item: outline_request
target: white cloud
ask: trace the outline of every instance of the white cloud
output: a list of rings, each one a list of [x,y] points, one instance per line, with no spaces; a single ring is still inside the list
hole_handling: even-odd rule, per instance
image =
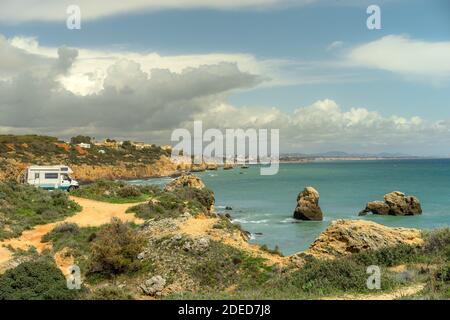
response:
[[[121,1],[99,0],[94,1],[90,0],[80,0],[76,1],[68,0],[48,0],[44,1],[28,0],[2,0],[0,3],[0,21],[13,22],[38,21],[64,21],[67,17],[66,10],[69,5],[78,4],[81,9],[82,19],[89,20],[116,15],[136,12],[162,10],[165,9],[184,9],[203,8],[227,10],[238,9],[252,9],[271,8],[279,6],[294,5],[304,5],[317,1],[315,0],[133,0]]]
[[[442,81],[450,78],[450,42],[436,42],[416,40],[402,35],[389,35],[368,43],[359,46],[351,50],[348,56],[349,63],[359,66],[384,70],[410,77],[417,79],[425,77],[428,80]]]
[[[68,74],[59,77],[59,81],[63,84],[65,88],[74,93],[84,95],[100,92],[103,88],[103,83],[108,69],[119,60],[129,60],[138,63],[144,72],[148,72],[152,69],[167,69],[175,73],[180,73],[187,68],[196,68],[205,65],[211,65],[226,62],[237,64],[238,68],[243,72],[254,74],[263,75],[265,80],[261,85],[277,85],[295,82],[295,79],[286,79],[280,70],[294,62],[278,59],[269,59],[261,60],[249,54],[233,53],[218,53],[162,56],[157,53],[134,52],[123,50],[101,50],[77,48],[79,54]],[[9,45],[16,51],[41,59],[56,59],[58,49],[39,45],[37,39],[28,37],[15,37],[8,40]],[[0,77],[1,75],[1,61],[0,63]]]
[[[67,137],[81,133],[99,137],[133,138],[159,143],[167,143],[172,129],[190,126],[194,120],[204,120],[205,127],[226,128],[280,128],[282,150],[311,152],[341,149],[366,152],[412,150],[431,148],[435,151],[450,147],[450,121],[443,120],[432,122],[417,117],[385,116],[365,108],[353,108],[344,111],[334,100],[320,100],[309,106],[302,107],[291,113],[284,112],[277,108],[266,108],[251,106],[238,108],[227,103],[229,95],[236,91],[258,86],[266,78],[247,70],[262,70],[259,61],[249,56],[239,56],[238,63],[233,63],[230,55],[205,55],[177,57],[164,57],[154,54],[125,53],[62,48],[41,48],[34,39],[17,38],[9,40],[0,37],[0,133],[40,133]],[[78,94],[77,90],[94,86],[95,90]]]
[[[194,115],[215,105],[224,99],[231,91],[256,86],[262,81],[261,77],[240,70],[235,63],[223,62],[186,68],[178,72],[162,68],[144,70],[139,62],[128,59],[118,59],[109,63],[102,80],[102,87],[98,92],[84,95],[75,94],[66,88],[58,79],[68,76],[79,58],[77,49],[60,48],[46,58],[45,63],[32,63],[27,70],[20,70],[14,74],[5,73],[0,81],[0,121],[1,131],[22,132],[27,131],[63,135],[69,135],[76,132],[82,132],[104,136],[110,135],[125,136],[155,137],[156,133],[175,127],[183,121],[193,119]],[[2,41],[0,48],[0,61],[13,51],[23,52],[6,41]],[[25,52],[22,61],[44,56]],[[16,65],[22,64],[19,58]],[[36,73],[36,65],[40,67]],[[4,68],[0,68],[1,75]]]
[[[388,151],[424,154],[436,153],[445,146],[450,146],[450,123],[446,121],[430,122],[415,116],[409,118],[397,116],[384,117],[378,113],[364,108],[355,108],[345,111],[334,101],[329,99],[324,99],[316,102],[309,106],[299,108],[292,113],[285,113],[276,108],[243,107],[237,108],[224,102],[209,110],[196,116],[197,119],[202,119],[207,127],[224,128],[275,128],[280,129],[280,141],[284,151],[319,152],[334,150],[341,150],[361,153],[365,152],[372,153]],[[184,122],[184,127],[190,124]]]

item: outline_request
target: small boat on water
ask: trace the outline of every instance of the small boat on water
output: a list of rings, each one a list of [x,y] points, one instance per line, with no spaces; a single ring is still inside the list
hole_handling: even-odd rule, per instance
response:
[[[241,166],[241,169],[249,169],[249,166],[248,165],[245,165]]]

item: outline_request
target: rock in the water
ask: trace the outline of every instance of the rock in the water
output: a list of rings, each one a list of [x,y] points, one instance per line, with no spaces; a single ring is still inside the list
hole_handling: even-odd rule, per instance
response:
[[[384,202],[382,201],[371,201],[373,202],[368,202],[365,209],[358,214],[361,215],[365,215],[370,212],[372,212],[374,214],[384,215],[388,215],[390,210],[389,206]]]
[[[144,281],[139,287],[144,293],[145,294],[152,296],[160,296],[166,284],[166,280],[162,277],[158,275]]]
[[[294,219],[319,221],[323,220],[323,215],[321,209],[319,205],[319,194],[317,190],[312,187],[307,187],[298,195],[297,202],[297,206],[294,212]]]
[[[415,246],[419,246],[423,244],[423,240],[421,231],[416,229],[400,228],[392,228],[381,225],[374,222],[361,220],[338,220],[332,222],[330,226],[325,230],[303,254],[313,256],[320,259],[332,259],[367,250],[375,250],[387,247],[391,247],[403,244]]]
[[[365,209],[360,212],[359,215],[364,215],[370,212],[374,214],[385,215],[393,215],[400,216],[413,215],[417,215],[422,213],[420,202],[417,197],[411,196],[407,196],[403,193],[398,191],[393,192],[389,193],[384,196],[384,202],[380,201],[374,201],[367,204]]]
[[[206,187],[205,186],[201,179],[193,175],[183,175],[167,184],[165,188],[166,191],[172,191],[177,188],[182,187],[189,187],[199,189],[203,189]]]

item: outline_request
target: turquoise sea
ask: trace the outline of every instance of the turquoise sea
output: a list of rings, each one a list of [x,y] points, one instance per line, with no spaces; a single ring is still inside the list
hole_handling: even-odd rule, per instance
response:
[[[252,166],[248,169],[223,170],[202,172],[197,174],[215,194],[217,211],[224,211],[225,206],[230,206],[234,210],[228,211],[236,223],[240,223],[244,228],[252,233],[252,242],[266,244],[272,248],[277,244],[284,254],[291,254],[306,249],[312,242],[328,225],[330,221],[342,218],[349,219],[368,219],[389,226],[411,227],[425,229],[450,226],[450,159],[434,160],[390,160],[368,161],[329,161],[294,164],[281,164],[279,174],[272,176],[261,176],[259,166]],[[368,201],[383,200],[383,194],[397,190],[418,197],[422,204],[423,214],[419,216],[398,217],[390,216],[372,216],[358,217],[358,212],[363,209]],[[320,192],[320,205],[324,214],[324,222],[315,222],[296,221],[291,218],[296,204],[297,195],[306,186],[314,186]],[[161,179],[139,180],[131,182],[138,184],[164,184],[172,179],[166,178]]]

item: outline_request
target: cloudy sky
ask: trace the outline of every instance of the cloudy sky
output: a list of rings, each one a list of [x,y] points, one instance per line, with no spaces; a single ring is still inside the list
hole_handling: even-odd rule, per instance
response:
[[[397,152],[418,155],[450,156],[450,2],[446,0],[368,0],[137,0],[117,1],[95,0],[1,0],[0,5],[0,133],[31,133],[50,134],[65,138],[82,133],[100,138],[109,137],[145,140],[154,143],[167,143],[174,128],[192,127],[193,120],[203,120],[205,128],[279,128],[282,151],[311,153],[335,150],[360,153]],[[366,26],[367,6],[376,3],[381,7],[382,30],[369,30]],[[81,10],[81,30],[70,30],[66,28],[67,5],[78,4]]]

